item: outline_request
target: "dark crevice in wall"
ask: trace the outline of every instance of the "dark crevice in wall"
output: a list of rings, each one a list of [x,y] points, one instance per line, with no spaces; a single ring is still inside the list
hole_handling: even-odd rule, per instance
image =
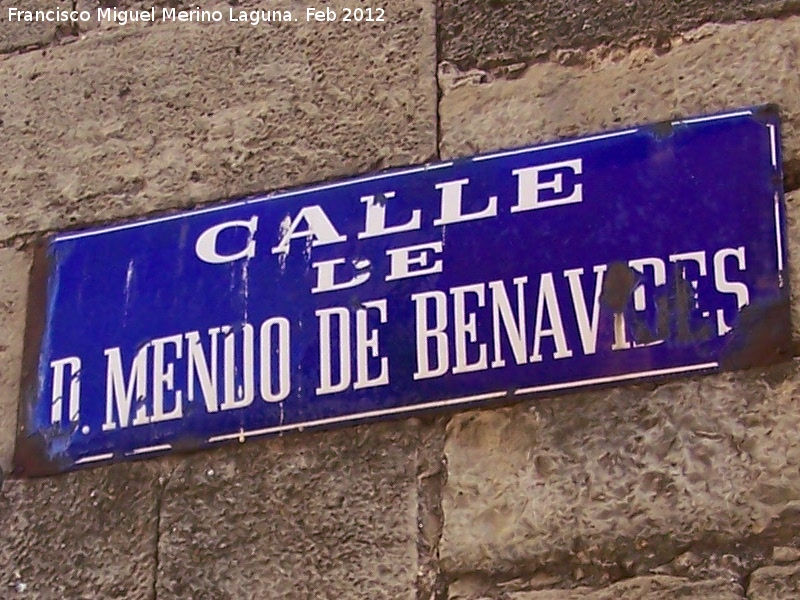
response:
[[[794,158],[783,161],[784,185],[784,190],[788,193],[800,189],[800,158]]]
[[[159,479],[157,484],[158,488],[156,497],[155,514],[155,527],[154,546],[152,550],[153,556],[153,566],[152,579],[151,600],[157,600],[158,596],[158,580],[160,568],[160,547],[161,519],[163,498],[172,476],[174,472],[174,468],[164,477]]]
[[[755,570],[752,570],[743,576],[740,581],[745,595],[745,599],[750,599],[750,586],[751,578]]]
[[[433,65],[436,97],[435,118],[435,122],[436,129],[435,133],[436,139],[436,158],[441,161],[441,154],[442,132],[440,108],[443,95],[443,91],[441,83],[439,79],[439,65],[442,58],[442,51],[441,28],[439,27],[442,17],[442,0],[437,0],[435,4],[435,59]]]
[[[748,20],[761,20],[769,18],[776,19],[783,19],[795,16],[800,15],[800,0],[788,0],[782,6],[769,11],[763,14],[759,14],[753,13]]]
[[[755,22],[767,20],[782,20],[800,15],[800,0],[773,2],[773,6],[736,7],[714,14],[680,14],[680,6],[665,7],[662,15],[647,7],[656,5],[640,2],[644,8],[634,6],[632,10],[639,11],[642,19],[651,18],[647,24],[619,23],[607,15],[615,15],[614,3],[609,3],[605,21],[591,10],[584,12],[585,7],[576,5],[574,10],[567,9],[536,12],[534,2],[523,2],[513,7],[499,3],[492,9],[478,10],[476,15],[464,16],[470,0],[439,0],[441,6],[438,35],[440,42],[439,60],[449,62],[463,71],[474,69],[484,70],[501,79],[510,70],[513,77],[519,76],[519,70],[538,63],[557,62],[571,66],[587,64],[589,56],[602,56],[615,51],[628,52],[647,47],[660,55],[672,50],[672,41],[686,33],[707,25],[730,25],[740,22]],[[592,26],[584,33],[576,24],[576,19],[585,15],[590,21],[584,25],[594,25],[597,18],[600,22],[599,30],[592,34]],[[554,29],[548,28],[548,23],[560,21],[555,16],[571,17]],[[501,30],[489,25],[505,21],[506,27]],[[516,35],[527,30],[534,35]],[[669,18],[673,11],[679,13]]]
[[[0,57],[12,55],[20,55],[38,51],[45,49],[54,45],[50,42],[40,42],[42,43],[30,44],[23,46],[11,46],[0,52]]]
[[[166,487],[166,481],[163,484],[159,484],[159,488],[157,492],[155,511],[155,528],[154,543],[152,551],[153,559],[153,569],[151,578],[152,582],[151,596],[151,600],[157,600],[158,594],[158,577],[160,566],[160,556],[159,552],[161,524],[161,509],[164,491]]]
[[[447,600],[447,591],[443,575],[440,568],[439,549],[443,525],[442,492],[446,479],[446,467],[444,453],[444,442],[447,417],[429,417],[422,419],[419,447],[420,454],[417,467],[417,494],[418,536],[417,551],[418,557],[417,600]]]
[[[54,41],[58,41],[66,37],[77,38],[81,33],[79,25],[77,21],[70,21],[69,23],[58,27],[56,30],[56,35]],[[71,0],[71,11],[78,11],[78,0]]]

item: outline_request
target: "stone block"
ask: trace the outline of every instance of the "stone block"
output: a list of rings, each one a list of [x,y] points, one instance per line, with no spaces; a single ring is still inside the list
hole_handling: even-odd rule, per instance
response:
[[[691,580],[686,578],[658,575],[659,576],[633,577],[604,587],[594,588],[583,586],[571,588],[561,588],[541,589],[540,583],[544,583],[546,578],[536,578],[532,580],[508,581],[493,587],[484,583],[472,576],[452,582],[448,588],[448,600],[672,600],[676,598],[690,598],[694,600],[741,600],[743,596],[742,587],[734,581],[724,578],[711,578],[704,580]]]
[[[0,172],[0,240],[24,232],[67,228],[188,206],[219,199],[428,160],[436,154],[436,112],[434,11],[432,0],[402,0],[387,8],[384,23],[305,22],[304,8],[285,0],[269,8],[295,10],[298,21],[254,26],[242,23],[181,23],[92,31],[73,44],[7,58],[0,73],[0,144],[4,149]]]
[[[722,579],[694,582],[679,578],[660,576],[652,577],[639,577],[619,582],[606,588],[593,590],[585,587],[571,590],[549,590],[513,593],[509,596],[510,600],[672,600],[678,598],[689,598],[693,600],[743,600],[742,588],[739,584]]]
[[[800,561],[800,549],[788,546],[777,546],[773,548],[773,561],[777,563],[791,563]]]
[[[423,448],[414,425],[408,423],[367,426],[334,432],[298,435],[246,444],[242,447],[198,454],[188,458],[172,476],[162,501],[157,597],[234,599],[248,597],[267,598],[416,599],[418,523],[417,470]]]
[[[784,566],[770,566],[759,569],[751,574],[748,587],[748,600],[790,600],[800,597],[800,564]]]
[[[477,66],[482,68],[536,59],[555,51],[567,49],[587,49],[599,45],[630,47],[638,45],[652,45],[662,52],[668,50],[672,38],[681,32],[709,22],[728,22],[782,15],[797,9],[797,4],[787,0],[692,0],[677,2],[653,2],[649,0],[576,0],[572,2],[542,2],[535,0],[485,2],[481,0],[442,0],[441,16],[442,58],[466,68]]]
[[[791,306],[792,336],[794,340],[800,340],[800,190],[786,194],[788,248],[790,279],[790,288],[792,293]]]
[[[717,375],[653,386],[628,387],[526,402],[509,408],[459,414],[450,420],[445,447],[449,475],[443,493],[444,528],[440,549],[443,571],[453,574],[476,572],[533,572],[543,567],[579,570],[589,581],[628,574],[644,574],[695,544],[724,544],[765,534],[773,523],[792,524],[800,494],[800,445],[796,433],[800,423],[800,374],[791,362],[766,370]]]
[[[19,396],[19,385],[25,323],[28,277],[31,260],[25,252],[9,248],[2,248],[0,252],[0,468],[7,474],[11,467],[16,431]]]
[[[0,54],[42,47],[60,39],[73,35],[74,25],[71,21],[49,22],[45,21],[29,22],[10,17],[9,9],[13,8],[22,11],[55,11],[72,10],[72,3],[68,0],[26,0],[22,2],[15,0],[0,0]]]
[[[61,600],[65,598],[93,598],[139,600],[152,600],[156,562],[157,500],[160,488],[159,475],[161,470],[158,462],[97,469],[46,479],[5,481],[0,496],[0,596],[7,598],[36,598],[40,600]]]

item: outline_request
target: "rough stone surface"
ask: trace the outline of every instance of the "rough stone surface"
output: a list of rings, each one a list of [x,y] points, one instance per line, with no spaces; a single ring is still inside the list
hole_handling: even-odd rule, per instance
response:
[[[437,599],[442,597],[444,583],[439,566],[439,542],[442,530],[441,490],[446,477],[446,467],[444,459],[444,443],[446,423],[449,418],[444,415],[421,421],[419,432],[420,439],[417,444],[418,476],[418,519],[419,537],[417,557],[418,564],[417,583],[417,599]],[[408,423],[415,426],[416,419],[411,419]]]
[[[773,560],[777,563],[787,563],[800,561],[800,549],[784,546],[776,546],[773,550]]]
[[[473,576],[452,582],[448,588],[448,600],[671,600],[678,598],[697,600],[742,600],[744,596],[742,587],[733,580],[719,577],[702,580],[692,580],[680,577],[660,576],[635,577],[601,588],[593,588],[582,586],[569,589],[538,589],[537,581],[529,580],[519,580],[504,582],[495,586],[480,582],[479,577]]]
[[[769,102],[780,104],[783,121],[784,163],[796,162],[800,157],[800,72],[797,68],[797,49],[800,45],[800,17],[704,28],[685,34],[683,42],[662,56],[647,50],[633,52],[616,61],[608,60],[592,67],[567,67],[552,63],[534,65],[519,79],[513,81],[497,80],[486,84],[474,85],[480,79],[467,74],[466,78],[447,69],[440,81],[445,91],[440,107],[443,158],[447,158],[621,127]]]
[[[0,596],[4,598],[35,598],[39,600],[61,600],[67,598],[123,598],[127,600],[151,600],[155,575],[156,512],[160,465],[152,462],[146,464],[124,465],[38,480],[9,480],[4,483],[0,499]]]
[[[617,583],[604,589],[594,590],[585,587],[571,590],[549,590],[513,593],[509,595],[509,600],[673,600],[677,598],[684,598],[688,600],[743,600],[742,588],[739,584],[720,579],[718,580],[693,582],[678,578],[659,576],[652,577],[639,577]]]
[[[766,530],[756,532],[751,537],[736,539],[730,544],[718,544],[712,543],[705,546],[693,546],[693,549],[679,554],[671,561],[649,571],[653,574],[684,578],[694,581],[721,579],[733,581],[743,581],[756,569],[776,560],[774,550],[770,550],[770,545],[776,543],[790,543],[796,529],[793,522],[798,512],[797,504],[791,504],[778,518],[772,521]]]
[[[206,11],[219,10],[223,15],[223,19],[228,21],[229,9],[234,9],[237,15],[240,10],[259,9],[268,10],[289,8],[298,20],[305,21],[305,6],[296,2],[282,5],[264,2],[264,0],[214,0],[201,4],[194,3],[184,0],[112,0],[74,0],[76,10],[89,11],[91,19],[87,21],[79,21],[75,25],[78,34],[98,29],[112,30],[121,28],[128,29],[157,26],[170,20],[164,18],[163,9],[176,9],[176,11],[188,11],[199,8]],[[154,9],[155,21],[147,21],[140,18],[135,21],[120,14],[126,11],[130,14],[141,11],[150,11]],[[101,20],[98,9],[108,9],[117,8],[117,13],[103,13],[110,16]],[[252,26],[270,27],[270,23]],[[114,14],[120,15],[114,20]]]
[[[800,190],[786,194],[788,247],[790,280],[790,288],[792,293],[791,312],[793,339],[800,340]]]
[[[173,475],[167,487],[162,505],[159,553],[158,598],[271,598],[414,599],[416,594],[418,525],[417,518],[417,465],[421,449],[417,430],[409,423],[369,426],[312,435],[302,435],[245,444],[241,449],[203,453],[187,459]]]
[[[16,430],[19,396],[19,383],[25,323],[28,276],[30,265],[30,257],[23,252],[10,248],[0,249],[0,469],[8,474],[11,466]]]
[[[761,535],[782,514],[781,527],[800,528],[792,524],[800,495],[800,442],[795,434],[800,424],[800,374],[791,362],[760,373],[752,371],[670,383],[649,391],[644,387],[623,388],[530,402],[500,410],[465,413],[451,418],[445,447],[449,474],[443,493],[444,530],[440,550],[443,569],[449,573],[534,571],[543,566],[575,570],[574,580],[642,574],[695,544],[729,544],[734,540]]]
[[[546,2],[535,0],[442,0],[441,21],[442,55],[444,60],[453,61],[463,68],[484,67],[526,61],[544,56],[557,49],[588,48],[601,44],[628,46],[639,44],[656,45],[661,51],[668,49],[671,37],[678,33],[708,22],[728,22],[798,12],[800,4],[793,0],[685,0],[678,2],[659,2],[651,0],[557,0]]]
[[[69,22],[39,22],[9,21],[9,14],[8,9],[12,7],[22,10],[71,10],[72,3],[68,0],[26,0],[22,2],[15,0],[0,0],[0,54],[40,47],[62,38],[73,34],[73,24]]]
[[[773,566],[765,567],[756,571],[751,575],[747,592],[748,600],[790,600],[800,597],[800,564],[786,566]]]
[[[72,44],[6,58],[0,73],[0,148],[0,239],[25,232],[61,228],[201,203],[220,198],[427,160],[436,155],[436,114],[434,10],[432,0],[401,0],[387,8],[385,23],[280,23],[255,27],[239,23],[181,23],[94,31]],[[269,8],[294,8],[299,18],[304,8],[286,0]],[[329,4],[334,10],[344,1]]]
[[[78,22],[76,26],[79,32],[91,31],[99,28],[106,29],[149,27],[159,24],[162,13],[162,8],[194,8],[199,5],[173,0],[138,1],[134,0],[116,0],[112,3],[105,0],[75,0],[76,10],[89,11],[91,16],[91,20]],[[121,11],[145,11],[155,8],[156,14],[158,20],[154,22],[142,21],[135,22],[130,21],[99,20],[98,8],[116,8]],[[218,1],[202,5],[205,10],[211,9],[211,5],[219,5]],[[252,0],[244,2],[252,5]]]

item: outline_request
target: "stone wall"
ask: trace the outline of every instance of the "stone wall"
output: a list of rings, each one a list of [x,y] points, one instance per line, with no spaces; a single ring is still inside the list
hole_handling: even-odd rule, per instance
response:
[[[5,480],[0,495],[0,598],[403,598],[424,600],[721,599],[793,599],[800,592],[800,373],[792,361],[767,369],[516,403],[503,409],[463,412],[248,443],[240,447],[94,469],[39,480]],[[657,120],[765,102],[779,103],[782,112],[793,273],[798,273],[800,175],[800,3],[791,0],[658,2],[652,1],[392,0],[383,23],[169,24],[18,24],[6,19],[12,0],[0,0],[0,416],[0,462],[7,471],[13,447],[28,273],[33,246],[45,233],[202,204],[220,198]],[[289,0],[262,3],[244,0],[236,6],[305,11],[305,5]],[[800,341],[800,301],[792,305],[795,340]],[[58,1],[30,0],[24,8],[54,8]],[[72,6],[94,8],[92,0],[78,0]],[[151,6],[126,0],[117,6]],[[357,5],[336,0],[331,8]]]

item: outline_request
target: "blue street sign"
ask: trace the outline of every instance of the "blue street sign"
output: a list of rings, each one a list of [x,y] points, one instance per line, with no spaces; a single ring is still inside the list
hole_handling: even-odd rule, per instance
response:
[[[32,281],[20,424],[15,461],[17,475],[36,475],[268,435],[396,416],[445,407],[471,407],[613,383],[743,368],[788,357],[790,332],[778,116],[769,106],[659,124],[252,197],[187,212],[50,237],[37,259]]]

